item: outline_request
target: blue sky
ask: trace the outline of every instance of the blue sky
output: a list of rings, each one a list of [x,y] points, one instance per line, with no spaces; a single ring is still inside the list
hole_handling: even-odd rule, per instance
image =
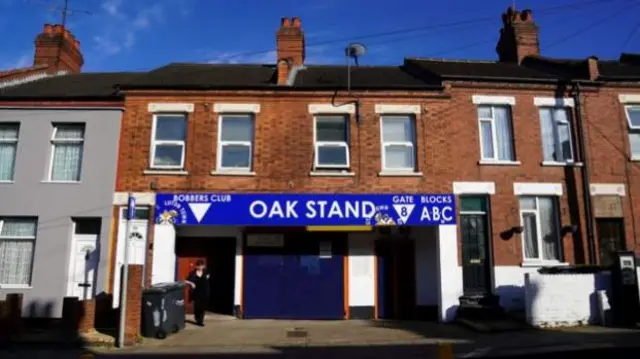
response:
[[[401,64],[404,56],[496,60],[495,45],[501,25],[500,15],[513,0],[215,0],[70,0],[68,26],[80,41],[85,58],[84,71],[133,71],[146,70],[172,62],[228,62],[275,63],[275,32],[283,16],[299,16],[306,34],[307,48],[307,63],[345,63],[344,50],[350,39],[364,43],[369,50],[361,60],[361,64]],[[546,56],[583,58],[592,55],[605,59],[617,58],[620,52],[640,52],[640,0],[604,0],[596,4],[593,0],[516,0],[517,9],[531,8],[541,31],[542,54]],[[63,0],[0,0],[0,27],[5,35],[0,53],[0,69],[29,66],[33,58],[33,41],[45,23],[59,23]],[[442,24],[475,20],[458,26],[438,27]],[[553,10],[557,5],[583,3],[583,5]],[[395,31],[393,35],[360,37]],[[625,42],[635,28],[635,36]],[[411,31],[400,30],[422,28],[427,29]],[[602,20],[597,26],[589,26]]]

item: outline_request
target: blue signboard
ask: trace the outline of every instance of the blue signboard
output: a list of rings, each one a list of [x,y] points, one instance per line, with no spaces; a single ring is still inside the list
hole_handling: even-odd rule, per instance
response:
[[[236,194],[214,193],[182,193],[178,194],[156,194],[156,222],[160,224],[189,225],[273,226],[275,226],[398,225],[424,226],[456,223],[455,198],[453,194],[420,194],[416,195],[396,194],[298,194],[248,193]]]

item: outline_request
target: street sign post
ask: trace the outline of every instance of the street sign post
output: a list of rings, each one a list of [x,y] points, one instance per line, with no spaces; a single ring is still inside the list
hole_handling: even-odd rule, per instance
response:
[[[131,230],[131,220],[135,218],[135,197],[130,193],[128,197],[127,210],[127,221],[123,247],[124,245],[124,258],[122,272],[120,296],[120,315],[118,337],[118,347],[124,347],[124,337],[126,326],[126,306],[127,298],[128,276],[129,250],[129,238]]]

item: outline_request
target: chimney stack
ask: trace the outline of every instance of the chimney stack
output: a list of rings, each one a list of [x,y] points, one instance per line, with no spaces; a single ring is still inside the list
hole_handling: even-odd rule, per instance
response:
[[[281,25],[276,34],[277,48],[277,57],[278,85],[286,84],[289,74],[293,67],[303,65],[305,57],[305,46],[304,33],[301,27],[301,22],[298,17],[288,18],[284,17],[281,21]]]
[[[80,43],[69,30],[62,25],[57,25],[45,24],[43,32],[36,37],[35,44],[34,66],[43,65],[47,65],[54,71],[64,71],[72,73],[79,73],[84,63],[83,55],[80,50]]]
[[[589,78],[592,82],[593,81],[597,80],[600,76],[599,69],[599,59],[593,55],[586,59],[589,77]]]
[[[520,12],[515,9],[512,5],[502,15],[503,27],[500,31],[500,37],[496,49],[500,62],[517,62],[519,65],[526,56],[540,56],[539,35],[539,29],[533,20],[532,14],[531,10],[524,10]]]

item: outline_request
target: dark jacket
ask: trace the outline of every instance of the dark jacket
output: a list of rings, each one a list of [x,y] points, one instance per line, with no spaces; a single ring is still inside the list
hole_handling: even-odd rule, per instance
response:
[[[187,280],[195,284],[195,288],[191,287],[191,299],[208,299],[210,291],[209,281],[209,277],[210,277],[209,273],[205,270],[201,276],[196,276],[196,270],[194,270],[188,276]]]

